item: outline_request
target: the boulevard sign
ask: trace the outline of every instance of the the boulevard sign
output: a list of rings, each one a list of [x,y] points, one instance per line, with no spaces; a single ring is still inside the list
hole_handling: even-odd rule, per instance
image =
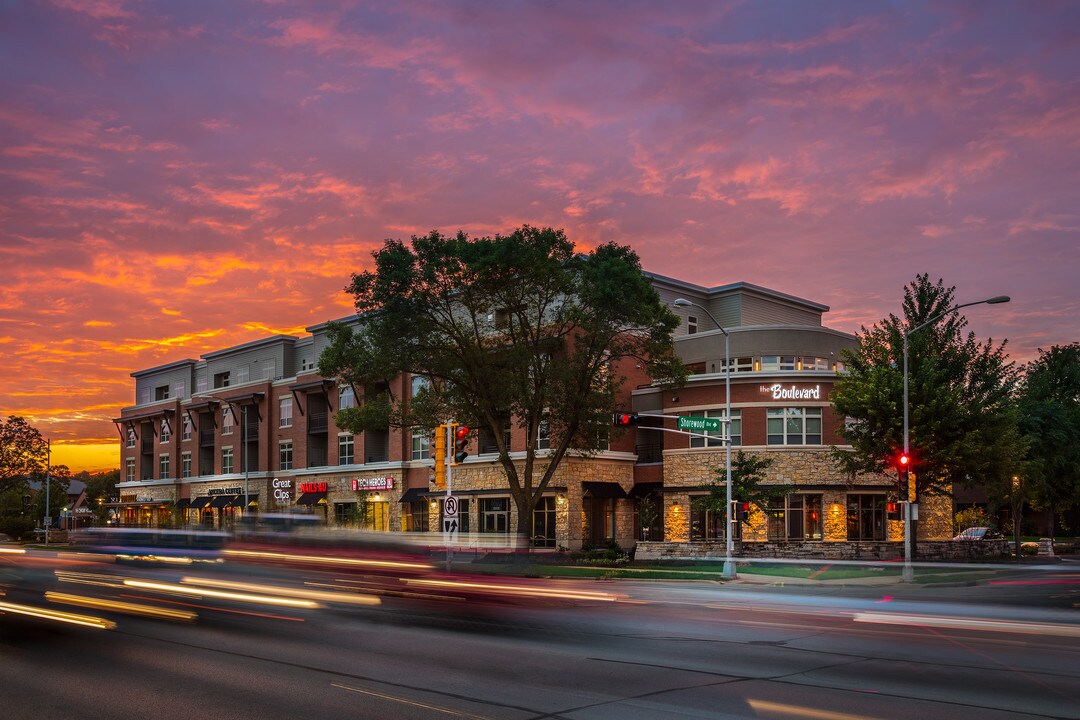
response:
[[[820,386],[815,386],[812,388],[799,388],[793,385],[788,387],[784,387],[780,384],[760,385],[760,392],[764,394],[770,394],[773,400],[785,400],[789,399],[800,400],[820,400]]]
[[[711,418],[691,416],[679,416],[677,420],[677,428],[680,430],[718,432],[720,431],[721,420],[718,418]]]

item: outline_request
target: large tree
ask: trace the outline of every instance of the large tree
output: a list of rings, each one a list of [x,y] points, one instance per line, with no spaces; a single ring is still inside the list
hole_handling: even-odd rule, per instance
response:
[[[533,509],[567,453],[593,453],[606,443],[616,402],[626,378],[618,371],[624,360],[641,366],[653,378],[678,384],[687,372],[673,351],[672,333],[679,323],[643,274],[636,253],[626,247],[606,243],[580,255],[561,230],[524,226],[508,234],[473,239],[461,232],[452,237],[435,232],[407,243],[391,240],[374,253],[375,269],[354,275],[348,290],[355,296],[359,323],[331,326],[329,345],[319,358],[319,373],[367,388],[389,387],[391,379],[404,373],[427,378],[431,383],[412,403],[388,394],[366,398],[362,407],[339,413],[339,422],[355,432],[387,427],[430,428],[449,419],[482,429],[493,440],[518,512],[518,532],[527,537]],[[527,437],[525,456],[511,458],[507,429],[512,418]],[[546,428],[549,450],[537,450],[540,427]]]
[[[1019,470],[1024,450],[1012,396],[1018,375],[1005,354],[1005,343],[981,342],[971,332],[963,334],[968,322],[962,314],[949,311],[956,306],[955,289],[922,274],[905,287],[901,317],[891,314],[873,327],[859,330],[857,348],[843,352],[846,371],[835,384],[831,399],[838,412],[848,419],[840,432],[852,450],[836,453],[840,468],[847,473],[895,473],[895,459],[903,447],[903,333],[932,320],[929,325],[909,335],[908,370],[909,400],[909,441],[915,477],[916,501],[927,496],[948,494],[952,485],[1005,486]]]
[[[1080,342],[1052,347],[1046,351],[1039,349],[1039,358],[1025,366],[1019,398],[1021,427],[1029,443],[1027,470],[1034,504],[1047,512],[1047,534],[1054,537],[1057,513],[1080,504]]]
[[[43,472],[46,466],[48,453],[48,444],[37,429],[30,425],[22,417],[10,416],[5,420],[0,417],[0,493],[25,483],[28,476],[36,472]]]

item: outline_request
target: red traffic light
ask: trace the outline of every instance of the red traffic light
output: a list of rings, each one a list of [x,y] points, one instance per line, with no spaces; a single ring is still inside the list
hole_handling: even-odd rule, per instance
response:
[[[468,452],[467,447],[469,442],[468,437],[470,430],[467,426],[459,426],[455,432],[455,436],[453,462],[456,464],[462,463],[468,456]]]
[[[613,413],[613,426],[630,426],[637,425],[639,421],[639,416],[635,413]]]
[[[898,463],[900,467],[905,468],[909,466],[910,462],[910,457],[906,454],[901,454],[898,459]]]
[[[470,431],[469,427],[463,426],[459,426],[455,434],[456,438],[459,440],[466,439]]]

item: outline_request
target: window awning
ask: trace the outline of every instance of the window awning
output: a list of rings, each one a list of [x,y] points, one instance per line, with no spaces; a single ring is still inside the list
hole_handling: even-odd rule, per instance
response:
[[[181,498],[175,503],[174,507],[177,509],[184,509],[190,507],[191,503],[191,498]]]
[[[191,500],[189,507],[193,509],[201,509],[206,507],[211,502],[213,498],[208,496],[201,497],[197,497]]]
[[[627,494],[620,485],[614,483],[594,482],[587,481],[582,483],[584,493],[590,497],[606,499],[611,498],[621,499],[628,497]]]
[[[407,489],[400,499],[400,503],[406,503],[419,502],[425,499],[427,496],[436,494],[435,492],[422,488],[415,487]]]
[[[242,494],[235,496],[232,500],[231,507],[245,507],[245,496]],[[259,494],[249,493],[247,497],[247,504],[252,505],[257,504]]]
[[[209,505],[210,508],[217,508],[219,509],[229,507],[232,503],[236,496],[223,495],[219,495],[213,497]]]
[[[302,493],[295,503],[298,505],[305,505],[310,506],[322,503],[322,504],[326,504],[326,492],[318,492],[314,493]]]
[[[634,485],[629,492],[629,497],[634,498],[641,498],[661,492],[663,488],[663,483],[659,482],[651,482],[649,483],[639,483]]]
[[[112,419],[113,423],[129,423],[147,420],[162,416],[175,414],[175,407],[161,407],[139,413]]]

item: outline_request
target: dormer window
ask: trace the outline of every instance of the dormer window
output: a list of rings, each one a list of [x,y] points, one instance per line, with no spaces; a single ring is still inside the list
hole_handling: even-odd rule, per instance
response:
[[[229,387],[230,383],[230,372],[225,372],[213,374],[213,387],[216,389]]]
[[[698,331],[698,320],[696,316],[687,316],[687,334],[696,334]]]
[[[154,392],[154,400],[157,401],[168,400],[170,397],[170,387],[167,385],[164,385],[155,387]]]

